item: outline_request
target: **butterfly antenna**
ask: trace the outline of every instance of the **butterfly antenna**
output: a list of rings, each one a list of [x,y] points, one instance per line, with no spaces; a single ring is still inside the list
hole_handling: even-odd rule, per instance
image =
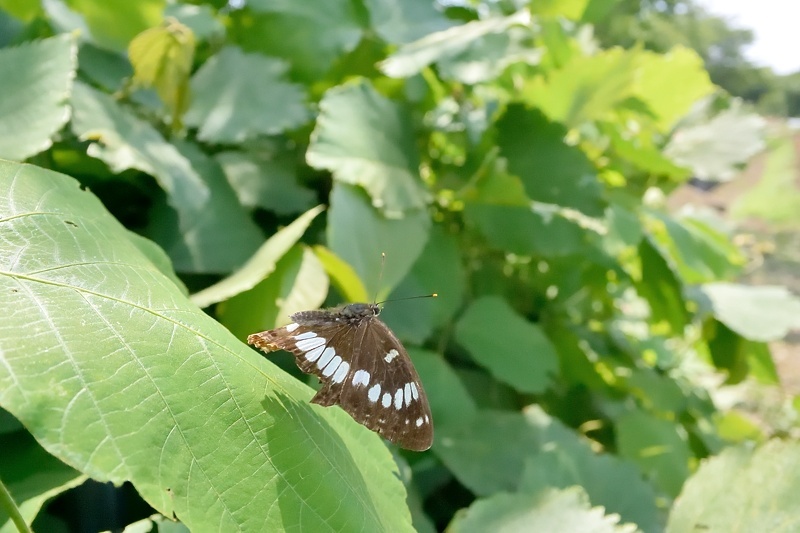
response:
[[[434,298],[438,297],[438,293],[431,293],[431,294],[406,297],[388,300],[385,300],[381,302],[377,302],[377,305],[379,305],[390,302],[395,302],[400,301],[417,299],[426,298]]]
[[[377,301],[377,296],[380,290],[385,264],[386,256],[385,252],[381,252],[381,267],[379,273],[379,277],[377,285],[375,294],[373,300],[373,304],[377,304],[376,299]]]

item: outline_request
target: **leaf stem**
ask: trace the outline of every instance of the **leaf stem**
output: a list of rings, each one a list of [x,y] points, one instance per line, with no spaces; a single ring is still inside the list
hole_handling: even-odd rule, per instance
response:
[[[4,483],[0,479],[0,506],[8,515],[16,526],[18,531],[24,533],[32,533],[32,531],[21,514],[18,507],[14,501],[10,493]]]

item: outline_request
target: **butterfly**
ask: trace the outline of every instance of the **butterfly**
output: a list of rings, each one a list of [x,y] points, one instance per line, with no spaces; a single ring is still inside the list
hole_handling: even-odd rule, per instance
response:
[[[310,402],[323,406],[339,405],[358,422],[399,446],[410,450],[423,451],[431,447],[433,440],[433,428],[430,408],[418,375],[407,352],[395,335],[378,317],[380,310],[378,304],[354,303],[330,309],[299,312],[291,315],[292,323],[282,327],[250,335],[246,342],[266,352],[284,350],[294,354],[296,363],[303,372],[316,375],[323,385]]]

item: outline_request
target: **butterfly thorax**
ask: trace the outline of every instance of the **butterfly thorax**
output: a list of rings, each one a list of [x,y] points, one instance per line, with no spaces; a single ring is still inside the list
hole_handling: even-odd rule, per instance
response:
[[[380,308],[377,304],[365,303],[354,303],[334,308],[323,310],[316,310],[299,312],[291,315],[292,320],[303,325],[320,325],[329,324],[333,321],[355,325],[365,320],[370,319],[380,314]]]

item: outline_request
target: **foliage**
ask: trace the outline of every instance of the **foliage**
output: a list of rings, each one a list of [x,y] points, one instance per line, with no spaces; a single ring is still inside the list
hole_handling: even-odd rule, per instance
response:
[[[440,10],[421,0],[396,4],[381,0],[170,4],[79,1],[30,4],[0,0],[0,23],[15,31],[0,50],[0,73],[25,72],[3,81],[0,187],[0,289],[9,310],[0,326],[0,406],[6,465],[0,476],[29,522],[46,499],[89,478],[131,484],[154,510],[195,530],[434,530],[472,531],[567,527],[603,531],[656,530],[688,524],[725,523],[724,511],[708,505],[699,523],[677,498],[707,484],[696,464],[734,442],[772,436],[749,424],[733,425],[712,399],[716,383],[778,379],[766,344],[796,325],[798,300],[781,288],[747,289],[734,284],[744,259],[727,234],[705,218],[666,213],[658,200],[700,168],[723,174],[748,155],[720,149],[708,131],[758,138],[751,119],[717,98],[706,115],[686,116],[715,91],[698,55],[683,46],[657,52],[636,46],[599,48],[586,29],[609,13],[590,1],[453,4]],[[242,343],[247,334],[285,323],[288,313],[350,299],[397,298],[435,292],[439,299],[387,304],[383,318],[406,344],[428,392],[436,428],[434,447],[421,455],[391,449],[340,410],[309,405],[312,393],[288,356],[263,357]],[[755,484],[748,459],[724,451],[720,459],[743,471],[731,482]],[[710,151],[698,154],[679,140],[703,134]],[[174,528],[148,511],[136,527]],[[796,492],[789,482],[772,490],[777,502]],[[794,442],[782,449],[785,465],[796,460]],[[797,510],[786,504],[787,522],[797,521]]]

